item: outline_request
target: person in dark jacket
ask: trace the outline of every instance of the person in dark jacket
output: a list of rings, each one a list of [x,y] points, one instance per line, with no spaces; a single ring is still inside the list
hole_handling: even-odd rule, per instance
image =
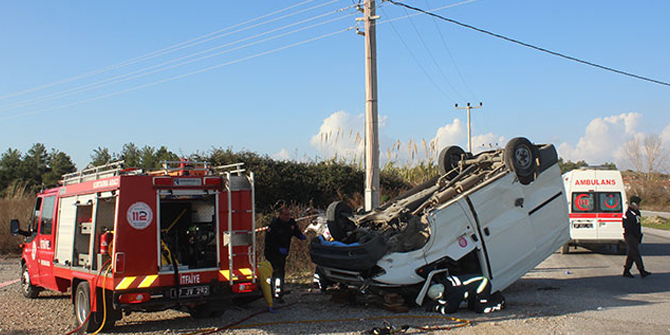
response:
[[[505,308],[505,300],[500,292],[491,293],[491,287],[490,282],[485,276],[479,275],[451,275],[439,280],[430,287],[427,293],[428,297],[435,301],[428,305],[428,309],[443,314],[455,313],[463,301],[467,302],[467,305],[469,309],[478,313],[488,313]]]
[[[265,247],[264,254],[266,259],[271,263],[273,271],[272,278],[273,296],[279,302],[283,302],[283,289],[285,273],[285,266],[290,247],[292,237],[296,237],[303,241],[307,237],[302,233],[295,220],[290,216],[290,212],[287,207],[282,206],[279,211],[279,216],[272,221],[266,231],[265,240]]]
[[[641,255],[639,249],[639,245],[642,240],[640,206],[641,198],[637,196],[632,196],[629,203],[629,207],[623,217],[622,223],[624,230],[624,237],[627,248],[627,257],[625,262],[623,276],[629,278],[635,277],[629,272],[634,262],[642,278],[649,276],[651,273],[645,270]]]

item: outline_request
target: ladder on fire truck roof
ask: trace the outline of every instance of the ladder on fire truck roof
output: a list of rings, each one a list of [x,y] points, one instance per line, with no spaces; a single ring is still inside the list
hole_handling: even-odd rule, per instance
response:
[[[209,163],[200,161],[193,161],[182,160],[178,161],[162,161],[163,168],[158,170],[149,172],[150,175],[189,176],[203,176],[212,174],[221,175],[228,173],[239,175],[247,170],[243,169],[244,162],[237,163],[213,167],[210,166]]]
[[[124,160],[112,162],[103,165],[87,168],[76,172],[65,174],[62,181],[63,185],[69,185],[89,181],[107,178],[120,175],[133,175],[142,174],[143,170],[135,168],[123,168]]]

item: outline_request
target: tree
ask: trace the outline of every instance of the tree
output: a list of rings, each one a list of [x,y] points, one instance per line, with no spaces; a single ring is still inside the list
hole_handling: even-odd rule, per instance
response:
[[[150,170],[157,168],[159,165],[158,160],[155,155],[155,150],[152,146],[145,145],[140,151],[140,158],[141,162],[140,166],[145,169]]]
[[[176,154],[168,150],[166,146],[161,146],[156,152],[155,156],[159,164],[160,165],[153,167],[155,168],[159,168],[161,163],[164,161],[178,161],[180,157]]]
[[[99,147],[95,149],[93,155],[91,155],[91,162],[89,162],[89,165],[96,166],[104,165],[111,162],[115,159],[115,154],[110,154],[108,148],[105,148]]]
[[[16,149],[9,148],[0,158],[0,191],[4,192],[5,189],[14,181],[18,179],[22,179],[22,161],[21,157],[22,155],[20,151]]]
[[[585,161],[581,161],[573,162],[569,160],[566,162],[561,158],[559,158],[559,163],[558,161],[561,171],[561,173],[565,173],[572,170],[578,169],[582,167],[586,167],[589,165]]]
[[[44,175],[43,179],[43,183],[48,186],[53,186],[57,184],[64,174],[71,173],[76,171],[76,166],[72,161],[70,156],[66,154],[55,149],[52,150],[48,157],[48,172]]]
[[[22,163],[22,178],[28,182],[28,187],[34,190],[42,185],[42,178],[48,170],[47,159],[48,161],[48,152],[44,144],[40,143],[35,143],[24,156]]]
[[[124,161],[124,167],[141,167],[141,152],[139,148],[135,144],[131,142],[131,143],[124,144],[121,154],[119,158]]]
[[[648,134],[638,137],[636,137],[624,144],[624,153],[629,163],[637,173],[636,177],[637,181],[632,187],[633,191],[644,198],[650,198],[655,196],[660,190],[658,186],[662,178],[660,171],[666,163],[668,159],[668,150],[663,145],[661,137],[656,134]]]

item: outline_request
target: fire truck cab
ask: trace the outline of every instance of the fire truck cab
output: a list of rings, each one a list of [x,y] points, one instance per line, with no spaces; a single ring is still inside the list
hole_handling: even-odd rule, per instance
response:
[[[615,170],[606,170],[595,167],[587,167],[566,172],[563,177],[569,210],[570,224],[570,240],[562,248],[562,253],[568,253],[570,246],[583,246],[606,245],[614,246],[618,253],[625,254],[626,248],[623,236],[622,216],[627,207],[627,199],[621,173]]]
[[[122,312],[160,310],[185,307],[194,318],[218,316],[235,300],[242,302],[250,301],[260,296],[256,274],[255,214],[253,173],[247,175],[240,164],[212,168],[206,162],[164,162],[164,169],[146,173],[140,169],[123,168],[122,161],[65,175],[61,186],[39,193],[27,230],[22,230],[17,219],[11,222],[12,233],[24,235],[26,239],[23,249],[21,281],[24,297],[35,298],[43,288],[61,292],[70,291],[74,306],[75,322],[88,332],[111,326],[122,317]]]

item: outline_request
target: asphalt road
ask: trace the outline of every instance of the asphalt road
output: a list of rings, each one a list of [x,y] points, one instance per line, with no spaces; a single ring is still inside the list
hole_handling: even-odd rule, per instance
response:
[[[645,210],[641,210],[641,213],[643,217],[657,216],[665,218],[670,218],[670,213],[666,212],[649,211]]]
[[[624,256],[605,251],[594,251],[580,248],[565,255],[557,252],[503,292],[507,302],[507,309],[498,312],[482,315],[463,309],[451,316],[471,321],[467,327],[429,332],[435,334],[670,334],[670,232],[643,228],[645,235],[641,248],[646,268],[654,274],[642,280],[634,269],[635,279],[621,277]],[[406,314],[394,314],[372,304],[334,302],[329,294],[310,292],[304,287],[294,285],[289,287],[293,292],[286,297],[287,303],[281,306],[276,314],[263,313],[245,321],[246,329],[221,331],[217,334],[328,334],[349,335],[365,333],[373,327],[410,325],[444,324],[444,320],[430,320],[425,318],[440,315],[413,308]],[[8,284],[0,288],[0,334],[62,334],[72,329],[72,308],[68,295],[44,292],[37,300],[24,299],[15,280],[18,272],[17,258],[0,261],[0,282]],[[134,313],[120,321],[109,334],[183,334],[212,327],[217,328],[239,321],[264,309],[262,299],[243,309],[235,308],[216,319],[193,320],[185,312],[169,311],[154,313]],[[423,318],[395,319],[395,317],[419,316]],[[384,317],[387,321],[370,318]]]

